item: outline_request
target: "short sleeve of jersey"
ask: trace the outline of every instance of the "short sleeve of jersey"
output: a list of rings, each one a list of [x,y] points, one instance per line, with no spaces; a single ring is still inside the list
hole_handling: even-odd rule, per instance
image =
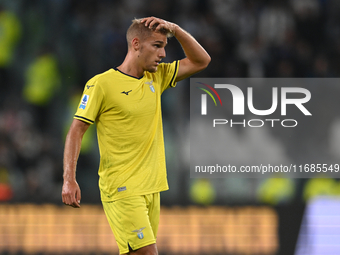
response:
[[[175,81],[177,76],[179,65],[179,61],[175,61],[171,63],[161,63],[158,67],[158,72],[162,77],[162,85],[161,83],[162,92],[170,87],[174,87],[176,86],[176,82]]]
[[[94,77],[94,78],[90,79],[85,86],[82,96],[75,115],[74,118],[80,120],[81,120],[87,123],[92,124],[94,123],[97,117],[102,110],[102,107],[104,98],[104,94],[101,86],[100,85],[100,81],[99,83],[98,78]]]

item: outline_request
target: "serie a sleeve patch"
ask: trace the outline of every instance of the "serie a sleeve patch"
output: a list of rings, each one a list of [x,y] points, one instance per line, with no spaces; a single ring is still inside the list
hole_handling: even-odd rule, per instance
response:
[[[81,101],[79,108],[84,110],[85,109],[89,99],[89,95],[85,94],[84,94]]]

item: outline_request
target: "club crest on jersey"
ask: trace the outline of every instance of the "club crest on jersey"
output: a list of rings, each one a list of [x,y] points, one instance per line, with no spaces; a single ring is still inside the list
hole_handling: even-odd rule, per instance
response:
[[[81,109],[85,109],[89,99],[89,95],[84,94],[82,99],[81,102],[81,103],[79,107]]]
[[[144,231],[142,230],[146,228],[144,227],[141,228],[136,230],[131,231],[134,232],[136,232],[139,239],[143,239],[144,237],[144,235],[142,231]]]
[[[153,80],[149,81],[151,82],[144,82],[149,85],[150,89],[153,93],[155,93],[155,89],[153,85],[152,86]]]

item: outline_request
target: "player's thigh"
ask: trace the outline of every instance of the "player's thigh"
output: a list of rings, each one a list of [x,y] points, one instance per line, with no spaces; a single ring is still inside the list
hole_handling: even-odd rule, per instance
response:
[[[149,210],[145,196],[134,196],[128,198],[120,199],[113,202],[103,202],[104,210],[118,245],[121,254],[125,254],[132,250],[137,250],[148,245],[155,244],[156,240],[154,232],[154,227],[151,226],[149,215]]]

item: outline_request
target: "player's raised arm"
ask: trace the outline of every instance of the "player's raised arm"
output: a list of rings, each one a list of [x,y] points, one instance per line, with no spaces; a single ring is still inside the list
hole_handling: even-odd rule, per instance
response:
[[[176,82],[184,79],[206,68],[210,62],[211,59],[209,55],[201,45],[191,35],[176,24],[157,18],[153,17],[143,18],[142,23],[151,28],[158,23],[156,30],[161,29],[165,29],[174,35],[181,45],[185,53],[186,57],[180,61]]]
[[[80,208],[81,192],[79,186],[76,180],[76,167],[78,158],[80,151],[82,138],[84,134],[90,125],[90,124],[84,122],[76,119],[74,119],[71,126],[66,138],[65,144],[64,155],[64,172],[63,176],[64,180],[62,190],[62,200],[64,204],[77,208]]]

